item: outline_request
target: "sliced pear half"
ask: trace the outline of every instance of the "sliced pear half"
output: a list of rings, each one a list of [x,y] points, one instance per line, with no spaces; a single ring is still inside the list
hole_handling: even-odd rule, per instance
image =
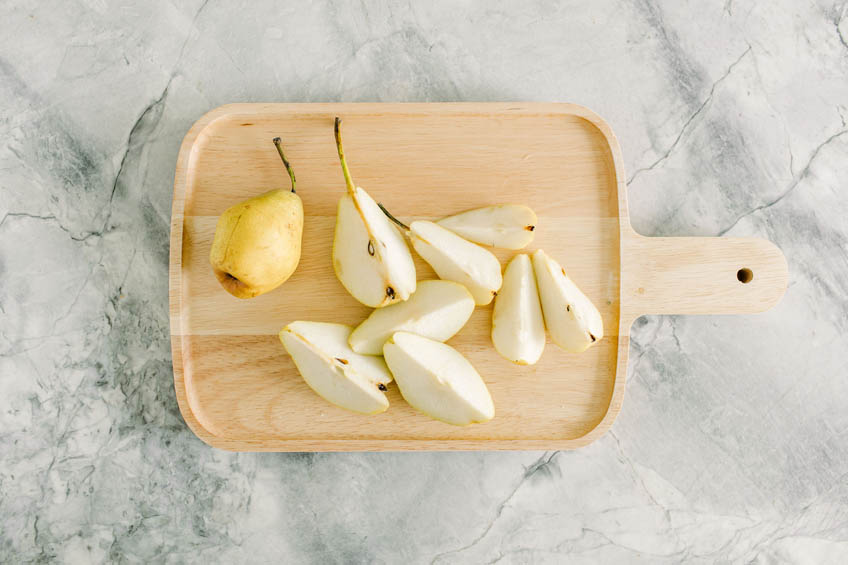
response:
[[[441,279],[453,281],[465,286],[474,298],[477,305],[485,305],[490,303],[502,285],[501,266],[496,256],[486,249],[467,240],[431,221],[414,221],[408,226],[397,219],[383,206],[378,204],[385,214],[405,231],[417,253],[430,265]]]
[[[511,249],[522,249],[532,241],[537,223],[537,217],[533,210],[524,205],[510,204],[504,204],[474,209],[441,219],[437,223],[442,226],[473,242],[498,248]]]
[[[341,120],[336,117],[335,132],[338,152],[346,183],[347,193],[339,201],[333,248],[333,263],[336,276],[348,292],[356,299],[367,306],[378,308],[406,300],[415,291],[416,285],[415,267],[411,253],[403,237],[366,191],[360,187],[355,187],[351,178],[344,155],[339,127]]]
[[[553,342],[567,351],[580,353],[604,337],[603,322],[599,311],[568,276],[560,264],[546,255],[544,251],[538,249],[533,256],[533,261],[545,323]]]
[[[281,331],[279,337],[306,383],[319,395],[329,402],[345,409],[364,414],[376,414],[386,410],[389,404],[384,392],[392,377],[382,358],[357,354],[347,345],[352,328],[341,324],[297,321],[289,324]]]
[[[416,290],[407,301],[376,310],[351,333],[349,342],[354,352],[381,356],[384,343],[397,331],[406,331],[441,341],[445,341],[457,333],[467,322],[475,307],[474,299],[465,287],[455,282],[443,280],[418,281]]]
[[[518,254],[508,264],[505,271],[503,284],[495,300],[492,322],[492,340],[495,348],[504,358],[521,365],[531,365],[536,363],[542,355],[546,341],[544,321],[535,276],[530,258],[525,254]]]
[[[495,411],[491,396],[483,380],[468,360],[452,347],[440,342],[406,332],[397,332],[383,347],[386,362],[393,374],[403,397],[412,407],[435,419],[454,425],[465,425],[488,421],[494,417]]]

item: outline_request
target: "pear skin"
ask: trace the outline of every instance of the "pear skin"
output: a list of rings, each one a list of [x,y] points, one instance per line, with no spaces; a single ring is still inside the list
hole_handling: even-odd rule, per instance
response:
[[[252,298],[273,290],[287,280],[295,270],[300,260],[303,223],[303,208],[301,199],[294,193],[287,190],[273,190],[230,207],[219,218],[210,254],[210,260],[216,277],[227,292],[238,298]]]
[[[287,280],[297,268],[300,259],[304,216],[302,201],[295,191],[295,177],[292,169],[282,150],[280,139],[275,137],[274,142],[291,179],[291,190],[275,189],[237,204],[229,208],[219,217],[210,253],[210,261],[215,275],[225,290],[237,298],[252,298],[273,290]]]

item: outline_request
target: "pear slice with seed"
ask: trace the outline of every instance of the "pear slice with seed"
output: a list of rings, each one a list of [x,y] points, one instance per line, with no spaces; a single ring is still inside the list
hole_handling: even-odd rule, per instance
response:
[[[567,275],[561,265],[547,255],[540,249],[533,254],[533,261],[545,323],[553,342],[568,352],[582,352],[604,337],[603,322],[599,311]]]
[[[500,264],[496,256],[486,249],[465,239],[433,222],[421,220],[413,222],[408,226],[393,216],[386,208],[379,204],[383,212],[405,232],[415,250],[434,270],[441,279],[453,281],[465,286],[472,295],[477,305],[485,305],[490,303],[503,283]]]
[[[416,274],[412,255],[403,237],[382,212],[371,196],[363,188],[354,186],[345,159],[339,127],[342,120],[336,118],[335,129],[337,148],[348,191],[339,201],[333,248],[333,263],[336,276],[348,292],[356,299],[367,306],[377,308],[406,300],[416,289]]]
[[[537,217],[533,210],[526,206],[514,204],[504,204],[474,209],[441,219],[437,223],[443,227],[473,242],[498,248],[518,250],[523,248],[533,240],[537,222]]]
[[[358,354],[351,350],[348,341],[352,328],[343,324],[297,321],[289,324],[280,332],[280,339],[304,380],[316,393],[329,402],[345,409],[364,414],[374,414],[386,411],[389,404],[385,394],[386,386],[393,379],[383,359],[379,357]]]

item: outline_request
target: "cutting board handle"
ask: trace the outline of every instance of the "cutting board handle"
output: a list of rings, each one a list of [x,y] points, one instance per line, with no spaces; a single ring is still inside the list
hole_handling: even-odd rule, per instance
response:
[[[788,267],[782,251],[768,240],[756,238],[692,237],[647,237],[631,232],[623,237],[622,260],[622,304],[632,311],[627,312],[631,319],[646,314],[733,314],[761,312],[774,306],[783,295],[787,287]]]

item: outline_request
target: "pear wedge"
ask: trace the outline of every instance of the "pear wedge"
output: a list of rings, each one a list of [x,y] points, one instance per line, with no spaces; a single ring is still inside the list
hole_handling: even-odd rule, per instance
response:
[[[474,298],[477,305],[485,305],[490,303],[503,283],[500,262],[491,252],[430,221],[415,221],[410,224],[409,235],[413,248],[434,270],[440,278],[456,282],[466,287]]]
[[[526,206],[513,204],[505,204],[471,210],[441,219],[437,223],[443,227],[473,242],[498,248],[511,249],[515,250],[523,248],[532,241],[537,223],[537,217],[533,210]]]
[[[345,160],[339,127],[342,120],[336,118],[335,131],[338,154],[346,182],[347,192],[339,201],[333,248],[333,264],[337,278],[351,295],[366,306],[379,308],[408,299],[416,287],[416,276],[413,258],[404,238],[382,212],[376,203],[364,189],[354,186]]]
[[[457,333],[469,319],[475,307],[474,299],[465,287],[455,282],[442,280],[418,281],[416,290],[407,301],[376,310],[351,333],[349,341],[351,347],[356,353],[381,356],[384,343],[397,331],[406,331],[440,341],[445,341]]]
[[[494,302],[491,337],[495,348],[501,356],[520,365],[531,365],[536,363],[542,355],[546,341],[544,321],[537,288],[536,278],[530,258],[527,254],[518,254],[510,262],[505,269],[503,285]]]
[[[406,332],[396,332],[384,346],[383,351],[386,362],[393,374],[403,397],[412,407],[435,419],[454,425],[466,425],[490,420],[495,416],[494,404],[485,383],[469,361],[453,348],[443,343]]]
[[[385,411],[389,404],[384,392],[392,377],[383,359],[373,356],[360,355],[350,349],[348,341],[352,328],[341,324],[298,321],[289,324],[280,332],[279,337],[305,381],[316,393],[329,402],[345,409],[364,414],[377,414]]]
[[[533,254],[533,261],[545,323],[553,342],[566,351],[578,353],[584,351],[590,346],[603,338],[603,322],[599,311],[566,274],[561,265],[549,257],[540,249]]]
[[[378,204],[387,217],[404,230],[414,249],[434,270],[441,279],[453,281],[465,286],[474,298],[476,305],[488,305],[501,287],[502,279],[500,263],[494,254],[480,246],[467,240],[431,221],[414,221],[408,226],[393,216],[382,204]]]

